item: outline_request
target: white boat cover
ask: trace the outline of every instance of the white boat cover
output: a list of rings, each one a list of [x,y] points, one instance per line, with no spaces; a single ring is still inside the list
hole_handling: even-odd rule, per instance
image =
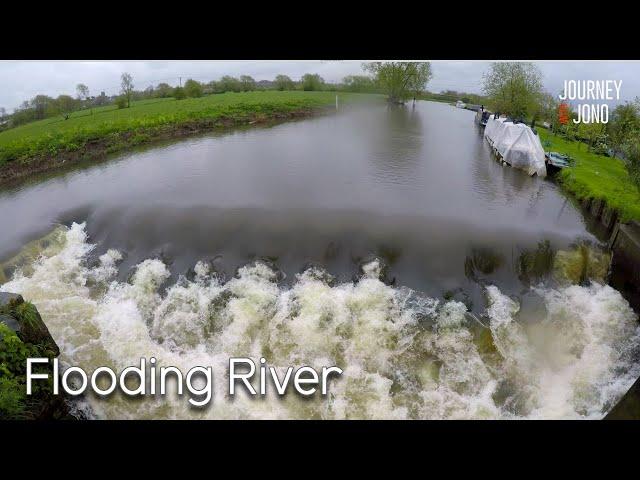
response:
[[[524,170],[530,175],[536,174],[541,177],[546,177],[545,154],[539,138],[529,126],[520,123],[516,124],[503,118],[495,119],[492,114],[487,122],[484,134],[488,141],[497,151],[501,155],[503,160],[513,167]]]

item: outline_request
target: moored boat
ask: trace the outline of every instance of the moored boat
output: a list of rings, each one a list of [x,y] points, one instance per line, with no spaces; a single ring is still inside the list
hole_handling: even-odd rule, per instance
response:
[[[572,166],[573,159],[567,155],[556,152],[545,152],[545,162],[548,173],[554,173],[559,171],[562,169]]]
[[[481,127],[486,127],[488,121],[491,114],[491,112],[484,110],[481,109],[476,112],[475,119],[476,124],[477,124]]]
[[[498,159],[510,166],[524,170],[530,176],[535,175],[542,177],[546,176],[546,168],[545,153],[539,138],[532,128],[524,124],[504,118],[496,118],[496,115],[490,115],[484,132],[484,136]]]

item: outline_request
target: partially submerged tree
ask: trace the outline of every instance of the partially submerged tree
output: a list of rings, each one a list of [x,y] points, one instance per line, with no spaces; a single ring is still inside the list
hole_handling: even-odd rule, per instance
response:
[[[419,94],[425,87],[432,77],[432,70],[429,62],[371,62],[363,64],[363,69],[374,75],[375,80],[382,89],[387,93],[389,101],[395,103],[402,103],[412,96]]]
[[[127,102],[127,108],[129,108],[134,86],[132,76],[128,73],[124,72],[121,76],[121,93],[125,98]]]
[[[542,95],[542,75],[540,69],[531,62],[493,62],[489,71],[483,75],[483,91],[489,98],[491,103],[495,110],[516,119],[523,119],[536,113],[539,101]]]
[[[291,90],[295,90],[295,84],[293,80],[289,76],[285,75],[277,75],[275,78],[275,84],[276,88],[280,91]]]

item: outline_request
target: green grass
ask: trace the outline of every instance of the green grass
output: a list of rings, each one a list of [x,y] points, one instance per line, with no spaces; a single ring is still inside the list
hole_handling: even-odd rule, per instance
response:
[[[618,159],[595,154],[588,151],[587,145],[581,142],[570,141],[556,135],[542,128],[537,128],[540,138],[546,151],[555,151],[569,155],[575,159],[575,165],[560,172],[560,182],[579,199],[591,198],[604,200],[609,207],[619,211],[620,221],[640,220],[640,193],[636,185],[632,182],[622,161]],[[546,141],[551,142],[551,146],[544,145]]]
[[[170,126],[227,118],[240,121],[254,117],[265,117],[300,110],[334,105],[336,92],[315,92],[293,91],[289,92],[267,91],[228,93],[178,101],[172,98],[147,100],[132,103],[131,108],[119,109],[113,105],[93,109],[93,115],[87,110],[74,113],[67,121],[57,116],[0,132],[0,169],[9,162],[27,162],[38,155],[54,156],[59,153],[79,150],[91,141],[108,139],[114,146],[113,151],[124,145],[119,139],[120,134],[134,132],[139,144],[159,129]],[[350,103],[379,97],[365,94],[339,93],[340,103]]]

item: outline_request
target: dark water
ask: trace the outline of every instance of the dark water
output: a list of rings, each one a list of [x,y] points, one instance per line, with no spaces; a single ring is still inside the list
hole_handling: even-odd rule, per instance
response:
[[[415,106],[392,108],[380,105],[309,120],[194,139],[126,155],[109,162],[68,173],[39,183],[0,193],[0,207],[5,227],[0,230],[0,259],[17,252],[24,243],[50,230],[53,224],[86,221],[90,240],[99,245],[96,256],[113,247],[126,253],[121,277],[140,261],[156,255],[169,261],[173,275],[187,272],[199,259],[210,259],[228,275],[257,257],[273,260],[290,280],[310,263],[319,264],[341,279],[351,279],[363,261],[377,255],[389,266],[387,279],[437,296],[460,294],[476,308],[482,302],[480,284],[489,280],[507,293],[522,293],[530,280],[518,268],[522,253],[545,247],[541,242],[548,241],[551,249],[565,248],[579,239],[596,240],[587,230],[579,210],[551,181],[533,177],[495,162],[473,121],[474,113],[438,103],[420,102]]]

